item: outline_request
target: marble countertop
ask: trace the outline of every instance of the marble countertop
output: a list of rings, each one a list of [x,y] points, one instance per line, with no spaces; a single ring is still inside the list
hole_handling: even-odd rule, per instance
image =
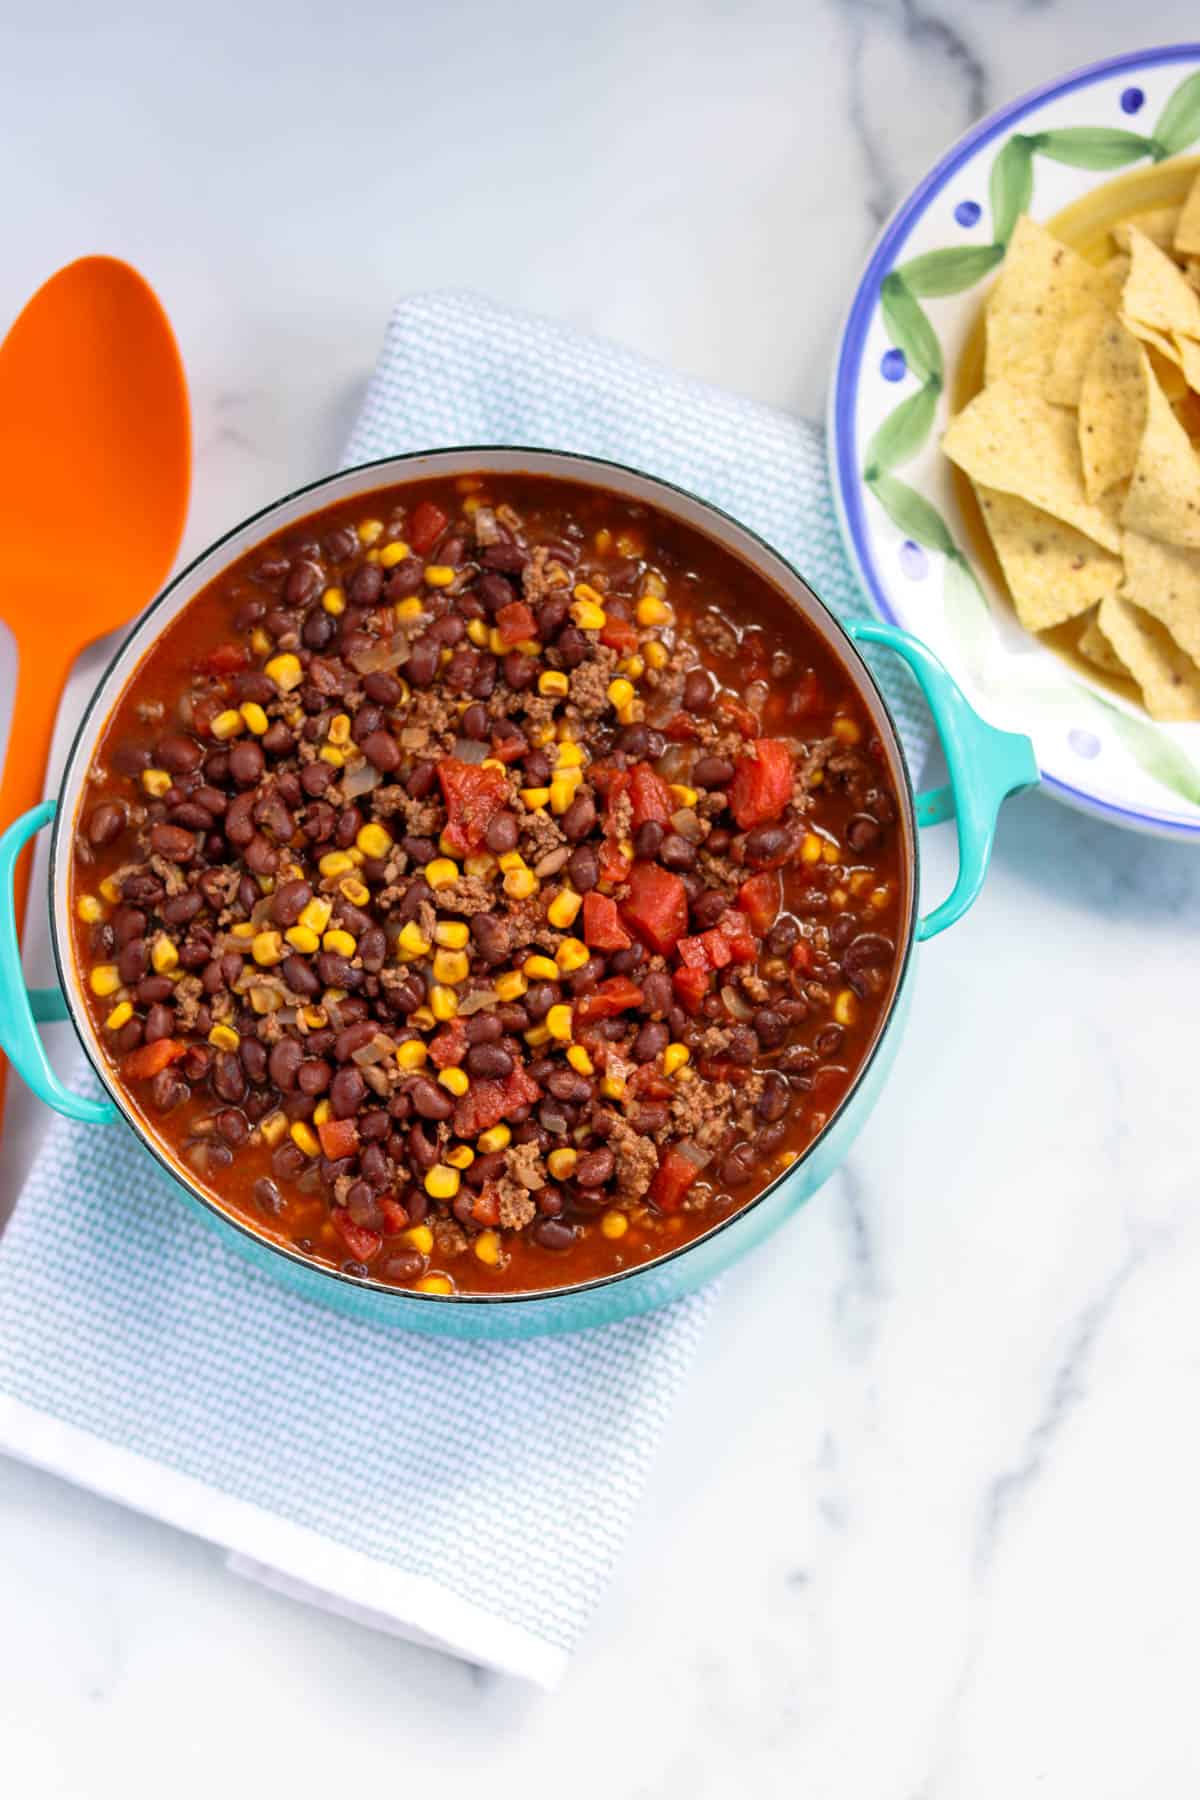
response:
[[[892,1083],[845,1170],[774,1245],[730,1278],[611,1585],[563,1688],[552,1697],[306,1610],[232,1578],[214,1550],[22,1466],[0,1460],[0,1749],[6,1789],[26,1800],[280,1792],[300,1799],[384,1782],[453,1798],[478,1791],[600,1796],[978,1800],[1034,1794],[1174,1800],[1200,1788],[1192,1688],[1200,1638],[1195,1537],[1200,1481],[1190,1417],[1200,1370],[1200,1217],[1196,1210],[1195,1091],[1200,860],[1186,848],[1122,835],[1032,796],[1006,809],[989,886],[969,919],[923,952],[911,1023]],[[1077,62],[1194,32],[1194,6],[1159,0],[1151,26],[1114,4],[875,0],[579,6],[298,9],[213,0],[183,26],[116,0],[100,11],[31,9],[7,26],[0,94],[0,160],[8,172],[0,321],[57,265],[93,248],[130,256],[157,285],[178,327],[195,399],[196,483],[188,546],[335,461],[394,297],[427,286],[468,286],[593,329],[760,399],[818,416],[839,317],[877,224],[940,149],[983,110]],[[19,1101],[5,1143],[3,1185],[11,1194],[33,1138]],[[950,885],[954,845],[940,832],[926,846],[930,892]]]

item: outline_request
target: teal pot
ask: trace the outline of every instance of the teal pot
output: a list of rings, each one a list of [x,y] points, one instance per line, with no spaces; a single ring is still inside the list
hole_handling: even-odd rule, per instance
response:
[[[131,1129],[168,1177],[181,1205],[192,1208],[247,1259],[303,1296],[339,1308],[350,1315],[415,1331],[476,1339],[516,1339],[601,1325],[663,1305],[695,1290],[772,1233],[814,1193],[845,1158],[892,1069],[910,1002],[914,944],[947,928],[966,911],[982,887],[1001,801],[1038,780],[1029,740],[995,730],[974,713],[939,661],[919,641],[893,626],[861,620],[842,625],[782,557],[736,521],[687,492],[629,468],[562,452],[466,446],[386,459],[328,477],[290,495],[235,528],[196,560],[142,614],[113,659],[77,730],[58,796],[11,824],[0,841],[0,1044],[19,1073],[47,1105],[67,1116],[106,1130]],[[893,993],[858,1079],[810,1149],[747,1206],[692,1243],[637,1268],[570,1288],[518,1295],[425,1295],[392,1288],[310,1263],[296,1252],[267,1241],[197,1188],[186,1170],[144,1126],[115,1082],[91,1022],[73,952],[68,893],[72,834],[98,738],[123,688],[162,631],[196,594],[257,542],[317,510],[390,484],[481,471],[502,475],[523,472],[596,485],[664,512],[718,541],[779,589],[849,670],[886,754],[900,803],[910,879]],[[856,644],[865,641],[886,646],[908,663],[936,719],[950,775],[947,787],[914,797],[892,715]],[[13,912],[12,871],[24,845],[43,826],[51,829],[50,915],[60,987],[30,993],[23,980]],[[919,913],[919,826],[957,819],[961,867],[952,894],[929,914]],[[45,1055],[36,1022],[69,1017],[108,1098],[80,1097],[63,1087]]]

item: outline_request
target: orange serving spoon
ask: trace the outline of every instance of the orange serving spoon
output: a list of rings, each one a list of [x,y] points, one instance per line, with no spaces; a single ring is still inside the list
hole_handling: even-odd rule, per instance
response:
[[[163,584],[177,551],[185,521],[190,481],[190,423],[185,375],[171,326],[155,294],[133,267],[113,258],[91,255],[61,269],[34,295],[0,347],[0,615],[14,635],[20,662],[0,793],[0,829],[41,800],[52,732],[64,684],[77,657],[87,645],[132,618]],[[22,921],[30,860],[28,853],[16,873],[15,914]],[[0,1057],[0,1103],[6,1068]]]

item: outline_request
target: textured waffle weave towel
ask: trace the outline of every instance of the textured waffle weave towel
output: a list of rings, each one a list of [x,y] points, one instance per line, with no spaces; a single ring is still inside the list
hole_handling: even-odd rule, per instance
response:
[[[549,1685],[559,1676],[626,1530],[651,1457],[710,1305],[709,1295],[596,1333],[523,1345],[461,1345],[365,1327],[293,1297],[247,1266],[181,1208],[125,1127],[86,1128],[55,1120],[0,1247],[0,1447],[221,1544],[241,1571],[370,1623]],[[808,573],[826,601],[845,613],[863,609],[838,543],[819,434],[809,426],[675,376],[617,348],[459,296],[430,296],[398,307],[346,460],[442,444],[511,443],[572,448],[635,464],[701,492],[752,525]],[[912,760],[918,760],[926,729],[909,690],[884,670]],[[81,1061],[66,1074],[81,1089],[92,1080]]]

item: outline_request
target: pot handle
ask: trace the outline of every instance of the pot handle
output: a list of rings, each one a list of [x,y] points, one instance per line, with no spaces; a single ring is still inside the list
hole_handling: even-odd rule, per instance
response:
[[[980,892],[990,858],[999,808],[1005,798],[1038,785],[1040,777],[1030,738],[993,727],[976,712],[939,659],[919,640],[901,629],[876,621],[849,620],[845,626],[852,639],[880,644],[896,652],[906,663],[920,687],[934,717],[951,778],[947,785],[918,794],[916,802],[917,823],[922,826],[957,818],[960,869],[953,891],[936,909],[918,922],[916,936],[922,940],[935,936],[966,913]]]
[[[70,1015],[60,988],[27,990],[22,969],[14,902],[14,878],[17,861],[27,841],[54,818],[56,803],[48,800],[17,819],[0,837],[0,1046],[24,1081],[47,1104],[66,1117],[85,1123],[107,1123],[119,1116],[111,1102],[75,1095],[63,1086],[49,1062],[36,1027],[37,1023],[65,1019]]]

